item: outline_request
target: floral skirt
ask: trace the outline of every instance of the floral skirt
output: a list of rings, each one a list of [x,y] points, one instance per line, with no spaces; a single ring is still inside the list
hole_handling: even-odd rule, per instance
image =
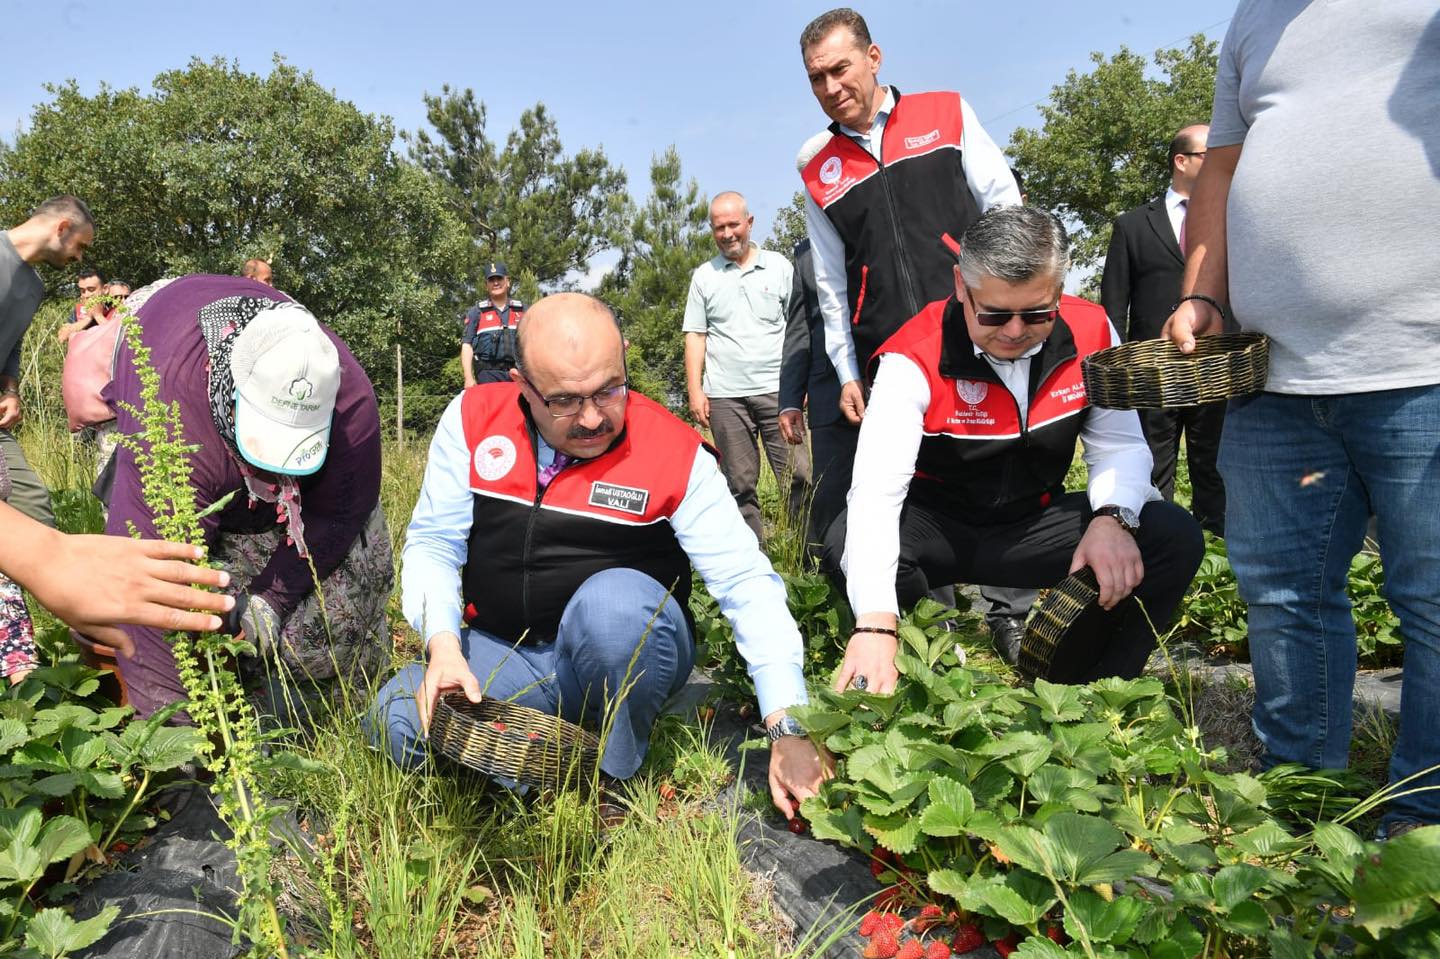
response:
[[[35,668],[38,664],[32,620],[26,605],[22,588],[14,581],[0,573],[0,678]],[[0,500],[7,500],[12,489],[3,450],[0,450]]]
[[[393,553],[383,511],[378,503],[343,561],[300,605],[284,622],[275,641],[281,661],[293,676],[315,680],[339,677],[360,684],[388,665],[392,644],[385,611],[394,581]],[[212,555],[217,564],[231,574],[231,593],[245,593],[251,580],[263,570],[276,550],[286,549],[284,525],[254,534],[222,533]]]

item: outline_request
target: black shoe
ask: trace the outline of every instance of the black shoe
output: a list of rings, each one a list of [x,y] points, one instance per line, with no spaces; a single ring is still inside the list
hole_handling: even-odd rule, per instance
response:
[[[1019,616],[1000,616],[986,618],[995,651],[1006,663],[1012,666],[1017,664],[1026,628],[1025,619]]]

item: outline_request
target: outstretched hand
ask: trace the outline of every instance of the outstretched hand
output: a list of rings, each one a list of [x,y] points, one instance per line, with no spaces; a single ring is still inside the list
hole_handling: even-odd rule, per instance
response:
[[[195,588],[191,584],[223,589],[230,582],[227,572],[192,565],[204,556],[198,546],[106,535],[69,535],[53,532],[52,548],[43,562],[15,578],[28,588],[44,606],[78,632],[102,645],[132,656],[134,651],[128,635],[117,624],[131,624],[172,631],[218,631],[223,625],[218,613],[227,612],[235,603],[231,596]]]

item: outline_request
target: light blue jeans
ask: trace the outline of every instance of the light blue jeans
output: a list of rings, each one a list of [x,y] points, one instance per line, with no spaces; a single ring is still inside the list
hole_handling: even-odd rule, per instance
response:
[[[1346,590],[1350,561],[1363,544],[1368,517],[1375,513],[1385,577],[1384,594],[1399,620],[1405,646],[1400,728],[1389,767],[1392,783],[1440,763],[1440,385],[1369,393],[1326,396],[1263,394],[1229,404],[1219,460],[1229,498],[1225,537],[1241,595],[1249,605],[1250,644],[1257,694],[1253,724],[1271,763],[1293,761],[1317,768],[1344,768],[1349,758],[1357,639]],[[1440,790],[1397,799],[1386,807],[1386,823],[1407,819],[1440,824]],[[1432,772],[1406,786],[1440,786],[1440,774]]]
[[[555,642],[518,646],[477,630],[463,629],[460,646],[487,696],[549,712],[597,730],[611,701],[630,679],[635,683],[618,705],[600,764],[603,772],[618,779],[633,776],[643,760],[654,723],[666,699],[686,683],[694,663],[694,646],[689,626],[679,605],[655,579],[632,569],[610,569],[591,576],[572,597],[562,616]],[[415,695],[424,680],[425,664],[420,661],[402,669],[382,687],[364,720],[372,742],[405,768],[421,767],[428,755],[428,745],[421,732]]]

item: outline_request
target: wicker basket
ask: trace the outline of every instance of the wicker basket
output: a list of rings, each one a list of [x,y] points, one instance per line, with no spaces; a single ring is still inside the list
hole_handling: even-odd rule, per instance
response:
[[[1083,567],[1051,589],[1032,615],[1022,642],[1017,664],[1019,671],[1028,678],[1048,678],[1054,654],[1068,631],[1087,610],[1095,609],[1099,594],[1098,584],[1094,572],[1088,567]]]
[[[451,692],[437,700],[430,729],[431,744],[443,755],[483,774],[544,789],[558,787],[564,784],[590,782],[600,758],[600,742],[595,735],[556,716],[524,706],[490,698],[472,704],[461,692]]]
[[[1183,354],[1166,338],[1130,342],[1091,354],[1082,361],[1082,375],[1089,404],[1112,409],[1162,409],[1188,407],[1258,392],[1264,387],[1268,371],[1268,338],[1261,334],[1240,332],[1196,337],[1196,348],[1192,354]]]

